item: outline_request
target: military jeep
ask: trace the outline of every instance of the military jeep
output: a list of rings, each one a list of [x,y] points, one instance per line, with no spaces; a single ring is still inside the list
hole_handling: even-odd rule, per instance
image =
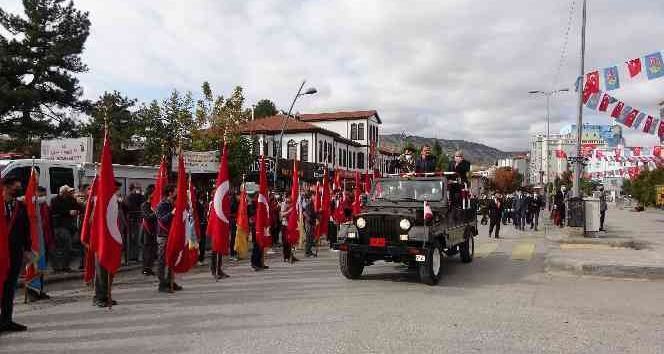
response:
[[[399,176],[377,179],[372,184],[372,190],[368,199],[360,214],[353,217],[352,221],[341,225],[337,241],[333,248],[340,250],[339,261],[341,272],[348,279],[359,279],[365,267],[372,265],[377,261],[398,262],[417,268],[421,282],[431,285],[437,284],[441,279],[442,257],[459,254],[463,263],[472,262],[474,254],[474,237],[478,234],[476,212],[471,207],[466,187],[453,173]]]

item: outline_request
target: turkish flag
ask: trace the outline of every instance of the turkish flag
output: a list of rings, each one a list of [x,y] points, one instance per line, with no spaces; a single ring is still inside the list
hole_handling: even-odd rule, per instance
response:
[[[271,223],[270,220],[269,203],[267,191],[267,181],[264,158],[263,156],[260,157],[259,178],[259,191],[257,208],[256,213],[256,238],[258,245],[262,248],[270,248],[272,239],[270,233],[270,227]]]
[[[182,247],[177,256],[172,269],[175,273],[186,273],[197,263],[199,254],[199,244],[201,233],[200,220],[198,216],[198,205],[196,199],[195,189],[189,177],[189,183],[185,209],[182,214],[182,218],[184,227],[184,237],[182,240]],[[178,212],[176,207],[176,213],[174,217],[178,216]],[[176,206],[177,208],[177,199]],[[170,240],[170,232],[169,237]]]
[[[10,256],[9,251],[9,225],[11,222],[6,218],[4,206],[5,205],[4,194],[4,186],[0,185],[0,205],[4,207],[0,211],[0,299],[1,301],[4,293],[4,284],[8,274],[10,264],[9,260]]]
[[[176,198],[174,211],[168,235],[165,253],[166,263],[169,268],[175,271],[176,265],[181,265],[182,254],[186,242],[185,211],[188,203],[187,178],[184,160],[181,153],[178,159],[178,173],[176,185]]]
[[[639,110],[635,109],[631,111],[626,118],[624,123],[623,124],[628,127],[631,127],[634,122],[636,118],[639,113]]]
[[[287,234],[287,241],[288,245],[293,245],[297,243],[299,239],[298,221],[299,221],[298,209],[299,185],[299,172],[297,160],[293,160],[293,174],[292,179],[291,194],[290,198],[291,202],[291,207],[290,212],[288,217]]]
[[[102,150],[98,184],[97,198],[95,204],[91,231],[95,237],[93,242],[100,266],[104,268],[111,274],[115,274],[120,265],[123,246],[118,217],[119,205],[116,193],[116,183],[113,171],[110,139],[106,133]]]
[[[610,95],[609,95],[605,93],[603,96],[598,109],[601,112],[606,112],[610,103]]]
[[[229,255],[229,234],[230,230],[228,217],[230,213],[229,186],[228,156],[227,145],[224,143],[221,162],[216,182],[216,186],[212,204],[210,210],[207,228],[207,235],[212,239],[212,249],[220,254],[225,255]]]
[[[628,61],[627,64],[631,79],[632,78],[636,76],[641,73],[642,69],[641,61],[640,58],[636,58]]]
[[[353,216],[357,216],[361,211],[361,192],[360,187],[361,189],[360,180],[360,176],[358,171],[356,171],[355,174],[354,200],[353,203],[352,210]]]
[[[151,197],[150,203],[153,210],[156,210],[157,206],[162,198],[163,189],[168,183],[168,171],[167,173],[165,158],[162,158],[157,176],[156,177],[155,189]]]
[[[367,173],[366,175],[365,173],[364,184],[364,191],[366,194],[370,194],[371,192],[371,178],[369,173]]]
[[[36,169],[32,168],[24,198],[25,200],[26,211],[28,216],[30,229],[32,258],[29,264],[26,266],[24,280],[27,284],[38,275],[38,263],[41,251],[40,246],[40,235],[38,229],[36,194],[38,185],[38,182]]]
[[[80,236],[81,243],[87,248],[87,252],[85,253],[84,268],[84,282],[88,283],[92,281],[95,275],[95,250],[92,243],[94,237],[91,228],[91,219],[95,203],[94,199],[97,193],[98,185],[98,179],[96,176],[88,192],[86,207],[84,212]]]
[[[620,100],[614,108],[611,114],[611,117],[615,118],[619,118],[622,111],[624,107],[625,103],[621,101]]]
[[[583,102],[586,103],[591,95],[597,92],[599,92],[600,88],[599,81],[599,71],[596,71],[586,74],[586,80],[583,92]]]
[[[649,115],[646,119],[645,124],[644,122],[643,130],[641,130],[645,133],[649,133],[652,127],[654,119],[653,117]]]
[[[333,188],[335,191],[342,190],[341,173],[341,171],[339,170],[335,170],[334,175],[334,186]]]
[[[641,154],[641,147],[633,147],[632,150],[632,156],[640,156]]]
[[[324,172],[322,188],[322,204],[320,222],[320,235],[324,235],[327,236],[329,231],[329,224],[331,209],[331,192],[329,186],[329,178],[326,169]]]
[[[321,194],[321,188],[319,183],[318,181],[315,188],[314,199],[314,209],[317,214],[320,213],[322,207],[321,204],[322,195]],[[320,221],[316,224],[314,235],[315,240],[319,240],[320,238]]]
[[[433,214],[432,210],[428,201],[424,201],[424,213],[423,211],[424,219],[427,220],[433,218]]]
[[[656,157],[660,157],[662,153],[662,147],[661,145],[657,145],[653,147],[653,155]]]

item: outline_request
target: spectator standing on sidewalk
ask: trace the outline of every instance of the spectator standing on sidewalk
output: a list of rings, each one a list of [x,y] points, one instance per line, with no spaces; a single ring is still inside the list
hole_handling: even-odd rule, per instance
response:
[[[51,212],[53,224],[55,243],[55,248],[51,258],[53,268],[55,272],[71,272],[70,264],[72,257],[72,246],[75,241],[77,217],[82,213],[83,209],[74,196],[74,189],[67,185],[65,185],[59,188],[59,194],[51,200]]]
[[[599,231],[605,231],[604,226],[606,212],[608,208],[606,194],[602,185],[601,184],[598,188],[598,195],[600,203],[600,226]]]
[[[129,193],[125,199],[125,208],[127,212],[126,216],[127,220],[128,258],[132,261],[138,261],[141,250],[142,243],[140,241],[140,229],[142,212],[141,207],[146,199],[142,192],[142,188],[140,185],[130,184],[129,189]]]
[[[564,227],[566,214],[566,202],[567,198],[566,193],[566,188],[563,184],[556,193],[554,197],[554,211],[555,215],[554,220],[556,225],[562,228]]]

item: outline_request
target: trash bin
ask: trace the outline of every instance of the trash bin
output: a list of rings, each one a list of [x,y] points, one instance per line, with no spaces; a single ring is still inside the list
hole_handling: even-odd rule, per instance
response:
[[[567,223],[569,227],[584,227],[584,221],[585,215],[583,198],[579,197],[573,197],[568,200],[567,215]]]
[[[599,198],[592,197],[584,198],[585,218],[585,232],[598,232],[600,227],[600,202]]]

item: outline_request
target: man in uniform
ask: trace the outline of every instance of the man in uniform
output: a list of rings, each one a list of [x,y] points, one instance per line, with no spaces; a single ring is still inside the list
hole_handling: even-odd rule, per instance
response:
[[[25,206],[16,199],[21,188],[21,182],[15,178],[6,178],[2,184],[2,194],[0,200],[3,200],[1,217],[5,218],[8,243],[1,247],[8,247],[9,262],[9,266],[4,284],[0,309],[0,332],[16,332],[28,330],[26,326],[17,323],[13,321],[13,306],[15,291],[19,275],[24,265],[31,255],[31,240],[29,220]]]

